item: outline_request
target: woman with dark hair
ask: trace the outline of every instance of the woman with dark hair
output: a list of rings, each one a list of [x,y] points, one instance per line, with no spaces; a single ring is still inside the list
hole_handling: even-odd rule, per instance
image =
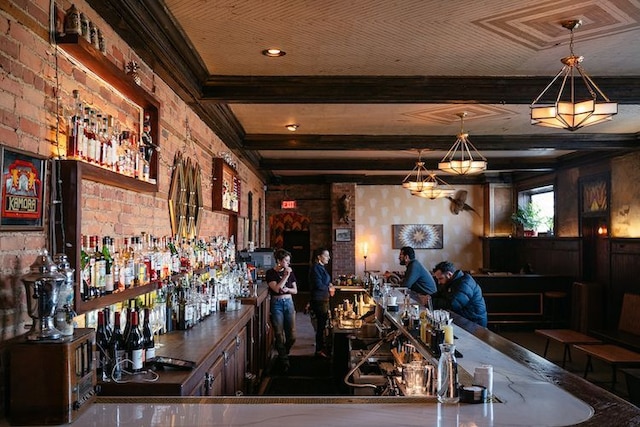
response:
[[[267,270],[264,276],[269,287],[270,301],[270,310],[271,324],[273,328],[275,340],[275,344],[281,369],[285,373],[288,371],[290,366],[288,358],[289,352],[296,340],[295,327],[295,308],[292,296],[297,294],[297,284],[295,275],[290,266],[291,254],[287,251],[283,249],[277,249],[274,254],[276,264],[274,268]]]
[[[324,248],[319,248],[314,251],[312,261],[312,265],[309,276],[311,299],[310,304],[312,309],[315,314],[317,322],[316,331],[316,340],[315,355],[318,357],[327,358],[329,357],[327,349],[325,345],[325,338],[329,316],[329,299],[336,292],[331,282],[331,277],[326,269],[326,265],[329,263],[330,257],[329,251]]]

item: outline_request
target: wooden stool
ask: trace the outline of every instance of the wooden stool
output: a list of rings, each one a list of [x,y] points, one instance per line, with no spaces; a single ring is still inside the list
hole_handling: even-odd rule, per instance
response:
[[[594,344],[590,345],[574,345],[575,348],[587,354],[587,364],[585,368],[584,377],[586,380],[588,371],[592,363],[591,358],[594,357],[612,365],[612,380],[611,391],[614,391],[615,387],[617,371],[617,366],[631,366],[629,367],[640,365],[640,354],[615,345],[607,344]]]
[[[551,328],[555,328],[555,322],[557,313],[557,305],[559,301],[562,302],[567,298],[567,292],[561,291],[547,291],[543,293],[545,300],[549,300],[551,305],[550,309],[546,307],[546,301],[545,302],[545,309],[544,307],[545,314],[547,318],[549,310],[551,312],[550,316],[551,320]]]
[[[564,349],[563,354],[562,367],[564,370],[567,358],[571,361],[571,357],[570,346],[576,344],[599,344],[602,342],[597,339],[573,330],[567,329],[536,329],[535,333],[543,336],[547,338],[543,357],[546,358],[549,346],[550,340],[553,340],[564,345]]]

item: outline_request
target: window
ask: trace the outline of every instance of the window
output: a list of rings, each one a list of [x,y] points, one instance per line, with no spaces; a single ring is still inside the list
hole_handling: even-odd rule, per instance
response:
[[[535,230],[538,233],[553,234],[555,209],[554,196],[554,190],[553,185],[549,185],[518,192],[518,200],[519,206],[524,206],[529,203],[532,203],[538,213],[539,223]]]

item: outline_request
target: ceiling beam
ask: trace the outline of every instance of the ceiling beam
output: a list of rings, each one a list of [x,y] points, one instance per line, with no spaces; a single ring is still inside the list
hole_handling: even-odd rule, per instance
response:
[[[448,150],[455,140],[455,135],[310,135],[246,134],[242,143],[244,150],[343,150],[347,151],[360,150],[375,150],[392,151],[418,149],[441,150]],[[517,151],[533,149],[586,150],[614,150],[637,149],[640,137],[638,134],[598,134],[564,133],[562,134],[536,135],[472,135],[470,138],[475,146],[482,150],[496,150]]]
[[[549,84],[552,76],[532,77],[510,77],[402,76],[398,77],[380,76],[212,76],[207,79],[202,88],[202,101],[233,103],[261,103],[280,104],[313,103],[321,104],[346,103],[382,104],[387,103],[451,103],[528,104]],[[609,98],[620,104],[640,104],[640,75],[627,77],[592,77],[601,89]]]
[[[276,174],[280,171],[329,171],[333,170],[358,171],[404,171],[409,172],[415,165],[414,160],[400,159],[333,159],[298,158],[294,160],[288,159],[261,159],[260,167],[272,171]],[[559,164],[554,160],[526,158],[491,158],[488,162],[489,171],[510,170],[551,171]],[[437,170],[439,159],[422,159],[429,170]]]

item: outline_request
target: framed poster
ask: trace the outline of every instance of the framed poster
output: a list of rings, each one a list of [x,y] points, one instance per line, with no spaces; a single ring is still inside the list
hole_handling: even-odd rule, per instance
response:
[[[351,240],[351,229],[347,228],[339,228],[335,230],[335,241],[338,242],[350,242]]]
[[[405,224],[403,225],[392,225],[393,249],[399,249],[405,246],[410,246],[415,249],[443,249],[443,224],[437,224],[433,225],[425,224]]]
[[[40,230],[44,228],[43,219],[45,207],[46,179],[46,158],[12,148],[0,146],[0,169],[2,173],[2,204],[0,218],[0,230]]]
[[[580,179],[580,199],[581,209],[580,211],[583,216],[597,216],[606,215],[609,210],[609,195],[610,191],[609,184],[610,180],[608,174],[599,175]]]

